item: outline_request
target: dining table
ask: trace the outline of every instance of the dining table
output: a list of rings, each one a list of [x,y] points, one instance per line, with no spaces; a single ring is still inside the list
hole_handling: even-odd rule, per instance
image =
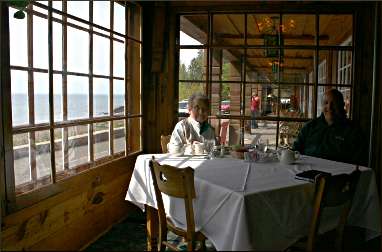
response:
[[[137,157],[125,200],[135,204],[147,213],[147,220],[148,250],[155,249],[158,229],[158,217],[156,212],[157,204],[149,165],[149,161],[154,158],[161,164],[170,165],[181,168],[190,167],[194,169],[194,180],[196,197],[193,202],[196,230],[202,232],[212,243],[217,250],[284,250],[301,238],[308,234],[315,190],[315,183],[296,179],[295,175],[300,172],[313,169],[328,172],[335,175],[344,173],[348,174],[358,168],[361,172],[346,225],[363,228],[366,232],[365,236],[366,240],[376,237],[381,234],[380,221],[380,209],[374,170],[370,168],[303,155],[292,164],[283,164],[276,159],[256,162],[228,157],[210,159],[207,155],[190,155],[176,156],[169,154],[143,154]],[[166,213],[176,225],[182,228],[186,228],[184,203],[182,199],[170,197],[163,194],[163,199]],[[333,229],[337,225],[340,208],[330,208],[323,211],[319,234]]]

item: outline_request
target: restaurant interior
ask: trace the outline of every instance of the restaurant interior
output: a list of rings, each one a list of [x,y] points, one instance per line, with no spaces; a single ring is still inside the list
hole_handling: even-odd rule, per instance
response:
[[[321,179],[310,182],[294,180],[295,173],[319,167],[338,173],[361,172],[353,190],[352,184],[345,184],[352,194],[345,218],[346,228],[340,232],[344,237],[345,249],[381,250],[380,198],[382,186],[382,1],[68,1],[0,0],[0,140],[1,250],[130,250],[156,250],[164,244],[170,248],[178,248],[161,242],[168,228],[188,241],[182,250],[195,250],[193,239],[207,241],[207,250],[286,250],[306,235],[308,242],[302,249],[313,250],[319,242],[318,235],[332,229],[340,215],[322,215],[316,201],[326,181]],[[362,131],[363,143],[353,142],[354,146],[364,146],[365,162],[350,164],[300,155],[295,162],[261,161],[242,160],[228,151],[247,146],[266,146],[261,151],[291,149],[304,123],[321,116],[324,92],[335,88],[343,95],[345,113]],[[195,93],[201,93],[209,97],[208,120],[218,138],[219,155],[176,157],[167,153],[167,144],[176,124],[189,116],[186,106],[188,98]],[[161,196],[164,169],[156,179],[156,170],[166,166],[193,167],[175,183],[191,191],[180,210],[178,201]],[[122,247],[111,242],[99,247],[93,246],[122,224],[121,233],[109,235],[126,243],[138,244],[131,234],[135,215],[141,216],[143,241],[139,246]],[[256,96],[259,101],[255,117],[251,109],[251,100]],[[312,228],[316,212],[322,227]],[[160,201],[168,211],[161,216]],[[195,184],[183,179],[188,176],[195,180]],[[350,242],[353,238],[360,241],[355,245]],[[166,214],[174,220],[166,222]]]

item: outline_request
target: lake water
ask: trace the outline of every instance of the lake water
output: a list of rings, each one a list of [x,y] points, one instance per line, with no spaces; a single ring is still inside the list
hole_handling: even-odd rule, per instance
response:
[[[12,118],[13,126],[25,124],[28,124],[28,96],[24,94],[12,94]],[[88,118],[88,104],[89,100],[87,95],[74,95],[70,94],[67,102],[68,110],[68,119]],[[45,123],[49,122],[49,95],[37,94],[34,97],[35,119],[35,123]],[[93,95],[93,114],[95,117],[108,115],[109,101],[108,95]],[[54,117],[55,121],[62,121],[62,97],[59,95],[54,95]],[[113,100],[113,106],[114,114],[119,114],[123,113],[124,103],[124,95],[114,95]]]

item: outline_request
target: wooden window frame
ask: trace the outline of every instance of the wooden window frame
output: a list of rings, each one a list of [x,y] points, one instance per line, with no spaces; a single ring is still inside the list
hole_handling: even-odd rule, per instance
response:
[[[141,107],[141,99],[129,99],[130,90],[141,89],[141,82],[138,87],[134,87],[130,80],[133,76],[129,67],[140,61],[131,56],[127,57],[131,44],[139,44],[139,51],[142,45],[141,34],[137,37],[129,35],[130,26],[136,25],[129,17],[137,14],[131,12],[132,6],[139,9],[139,24],[141,28],[142,20],[140,5],[123,1],[110,1],[110,25],[109,29],[96,24],[92,23],[93,11],[93,1],[89,1],[89,22],[67,13],[67,1],[62,1],[62,11],[52,8],[52,1],[48,1],[46,5],[38,2],[32,2],[26,10],[28,33],[28,66],[15,66],[7,64],[2,65],[2,69],[7,69],[8,75],[1,74],[8,78],[6,85],[7,89],[2,91],[6,96],[2,105],[6,104],[9,112],[11,108],[10,75],[11,70],[18,70],[25,71],[28,75],[28,81],[29,121],[27,125],[12,126],[12,120],[6,120],[10,123],[5,127],[4,134],[8,140],[3,142],[10,144],[11,148],[5,158],[5,177],[6,182],[4,191],[7,200],[4,213],[9,213],[39,201],[56,193],[56,190],[45,190],[45,193],[38,192],[41,187],[54,187],[57,181],[96,166],[121,158],[125,158],[134,155],[143,149],[130,149],[132,144],[141,147],[142,137],[131,139],[129,135],[137,131],[141,132],[142,128],[130,129],[130,120],[143,117],[140,109],[138,113],[130,113],[129,109],[132,105]],[[78,30],[85,30],[89,35],[89,74],[67,71],[67,26],[73,27]],[[67,101],[67,79],[68,75],[89,77],[89,111],[87,118],[76,120],[68,120]],[[28,133],[31,177],[31,181],[22,186],[21,191],[16,189],[15,182],[13,156],[13,134]],[[88,162],[69,169],[68,150],[68,127],[87,125],[88,144],[87,145],[90,156]],[[48,25],[48,69],[33,68],[33,19],[34,15],[47,19]],[[34,87],[33,74],[38,73],[48,73],[49,79],[49,123],[34,124]],[[36,171],[35,132],[48,129],[50,133],[50,144],[51,176],[37,179]],[[108,79],[109,87],[109,116],[93,117],[93,78],[101,78]],[[109,40],[109,75],[93,74],[93,35],[99,35]],[[94,160],[94,149],[93,124],[108,122],[108,156]],[[62,70],[53,70],[53,22],[61,23],[62,27]],[[53,85],[53,74],[60,74],[62,78],[62,120],[54,121]],[[114,76],[113,55],[113,41],[124,43],[125,62],[124,77]],[[114,98],[113,85],[113,80],[124,80],[125,87],[124,114],[120,115],[114,115],[113,98]],[[63,172],[56,173],[54,134],[55,129],[62,129]],[[124,134],[125,150],[117,153],[114,150],[114,121],[124,121]],[[125,8],[125,35],[114,30],[114,4],[119,4]],[[2,7],[3,21],[7,18],[7,22],[2,22],[2,35],[9,36],[9,8],[5,3]],[[68,22],[68,18],[87,24],[87,28]],[[33,10],[33,5],[48,11],[46,14]],[[8,43],[2,43],[2,49],[6,48],[9,57],[10,48]],[[93,31],[93,27],[107,33],[105,34],[97,31]],[[53,13],[60,15],[62,19],[53,17]],[[9,119],[13,116],[3,115]]]
[[[178,83],[193,82],[205,82],[208,97],[211,99],[211,87],[213,83],[224,83],[224,81],[214,81],[212,78],[212,61],[211,52],[216,48],[222,49],[235,48],[244,50],[244,57],[246,57],[246,49],[275,49],[279,50],[288,49],[310,49],[315,51],[315,59],[313,74],[313,83],[297,83],[298,86],[313,87],[313,97],[307,97],[308,102],[313,99],[311,117],[297,118],[280,116],[280,106],[277,106],[277,115],[272,117],[266,116],[262,116],[256,117],[256,120],[277,121],[276,134],[276,149],[279,144],[280,122],[304,122],[317,117],[317,111],[319,104],[317,104],[318,88],[323,87],[348,88],[352,91],[354,88],[354,80],[351,84],[329,83],[319,83],[319,78],[317,69],[320,62],[318,62],[320,50],[334,50],[350,52],[353,56],[355,52],[354,42],[346,45],[319,45],[319,16],[327,13],[323,12],[298,12],[298,14],[315,15],[315,43],[313,46],[309,45],[278,45],[270,47],[266,45],[247,45],[247,25],[248,15],[253,14],[261,14],[264,12],[258,11],[213,11],[215,10],[203,11],[199,10],[196,14],[191,11],[185,12],[179,11],[176,16],[177,20],[176,34],[176,45],[177,55],[180,55],[180,50],[185,49],[201,49],[206,50],[207,59],[206,80],[197,81],[183,80],[179,80],[179,58],[175,59],[176,65],[176,70]],[[216,44],[212,44],[213,28],[213,15],[217,15],[226,14],[240,14],[244,15],[244,44],[239,46],[237,45],[233,46]],[[208,15],[208,20],[207,43],[200,45],[180,45],[180,40],[179,36],[180,30],[180,17],[189,15]],[[245,102],[246,87],[248,82],[246,79],[246,66],[242,67],[241,81],[228,81],[231,83],[237,83],[241,86],[240,99],[240,115],[224,115],[220,114],[214,115],[210,115],[208,119],[229,119],[240,120],[240,144],[244,145],[244,128],[245,122],[251,120],[251,116],[245,116],[246,105]],[[267,11],[266,14],[272,14],[279,15],[280,21],[281,26],[283,15],[294,14],[294,12]],[[351,15],[353,22],[352,27],[354,27],[355,14],[353,10],[350,10],[332,14],[339,15]],[[278,97],[280,97],[280,89],[283,84],[289,84],[281,81],[280,75],[281,71],[277,71],[278,77],[276,81],[278,92]],[[351,42],[354,38],[354,29],[352,29]],[[178,114],[179,118],[183,118],[187,115],[182,114]],[[219,105],[221,105],[222,96],[220,95]],[[352,77],[355,69],[351,68]],[[281,59],[281,54],[279,54],[279,63]]]

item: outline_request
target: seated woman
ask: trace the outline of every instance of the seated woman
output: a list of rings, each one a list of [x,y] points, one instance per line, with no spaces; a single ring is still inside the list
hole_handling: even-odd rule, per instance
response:
[[[215,140],[215,131],[213,127],[207,122],[208,117],[209,105],[209,101],[208,97],[200,93],[196,93],[191,95],[188,101],[188,105],[189,117],[182,120],[177,123],[172,133],[169,145],[182,146],[189,144],[191,144],[196,141],[199,142],[203,142],[206,140]]]

